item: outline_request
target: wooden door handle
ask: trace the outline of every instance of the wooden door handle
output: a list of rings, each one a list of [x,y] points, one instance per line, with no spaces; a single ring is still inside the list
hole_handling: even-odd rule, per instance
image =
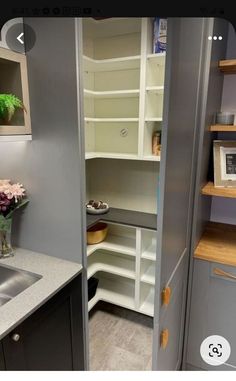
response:
[[[224,271],[218,268],[214,268],[213,271],[214,274],[220,276],[235,280],[236,280],[236,275],[234,275],[230,273]]]
[[[162,304],[166,306],[168,306],[170,302],[171,294],[171,288],[169,287],[164,287],[162,291]]]
[[[165,330],[162,330],[160,337],[160,344],[163,349],[165,349],[167,346],[169,338],[169,330],[167,329],[163,329]]]

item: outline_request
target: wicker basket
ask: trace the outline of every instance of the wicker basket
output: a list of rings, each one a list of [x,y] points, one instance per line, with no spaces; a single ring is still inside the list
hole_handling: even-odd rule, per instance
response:
[[[92,245],[92,244],[96,244],[103,241],[106,237],[108,232],[108,228],[107,224],[100,222],[99,223],[93,226],[87,230],[87,244]]]

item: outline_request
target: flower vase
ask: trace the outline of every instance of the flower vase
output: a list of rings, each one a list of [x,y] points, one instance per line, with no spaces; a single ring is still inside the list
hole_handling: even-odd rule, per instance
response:
[[[10,218],[5,225],[4,228],[3,228],[0,223],[0,258],[6,258],[14,255],[14,252],[11,243],[11,229],[12,221]]]

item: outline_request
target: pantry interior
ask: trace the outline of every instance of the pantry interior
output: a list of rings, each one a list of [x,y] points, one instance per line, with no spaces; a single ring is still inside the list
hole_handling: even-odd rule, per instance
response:
[[[112,18],[98,20],[92,19],[83,19],[83,50],[84,114],[86,173],[86,200],[102,200],[121,212],[136,213],[136,227],[128,222],[122,223],[118,220],[108,222],[108,234],[105,240],[100,243],[87,246],[88,280],[93,276],[99,280],[96,295],[89,301],[88,308],[89,312],[101,300],[152,317],[154,313],[154,292],[155,278],[157,199],[160,154],[154,155],[152,151],[152,139],[155,131],[161,131],[164,88],[165,53],[153,53],[153,18]],[[148,226],[142,226],[142,218],[145,213]],[[101,221],[107,217],[101,215]]]

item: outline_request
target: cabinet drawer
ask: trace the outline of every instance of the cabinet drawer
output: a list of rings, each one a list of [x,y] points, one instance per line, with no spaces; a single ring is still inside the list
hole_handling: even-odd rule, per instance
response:
[[[201,260],[195,260],[194,265],[193,284],[191,302],[190,319],[190,323],[188,339],[187,362],[198,367],[209,370],[233,370],[236,365],[236,332],[235,328],[236,316],[236,267],[213,263]],[[229,342],[231,346],[231,355],[226,364],[216,367],[211,366],[205,363],[201,358],[199,350],[201,343],[206,337],[211,335],[219,335],[225,337]]]

